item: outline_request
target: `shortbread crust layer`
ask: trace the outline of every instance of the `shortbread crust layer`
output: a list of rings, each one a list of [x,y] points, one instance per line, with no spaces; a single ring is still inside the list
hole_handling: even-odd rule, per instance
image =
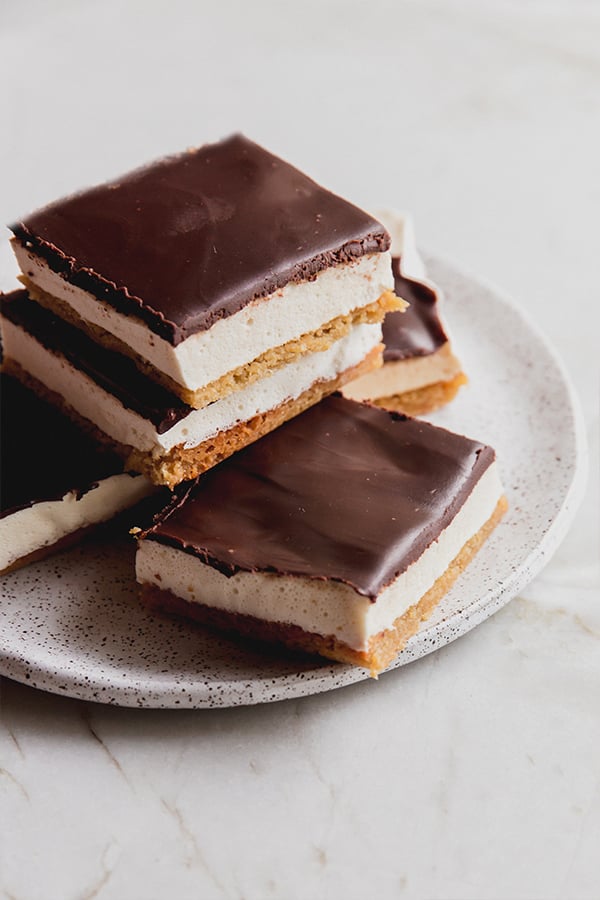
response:
[[[372,402],[376,405],[386,409],[403,413],[412,416],[418,416],[427,414],[448,404],[455,398],[460,388],[466,384],[468,380],[462,372],[453,379],[448,381],[440,381],[416,390],[406,392],[388,397],[379,397]]]
[[[382,367],[345,386],[343,393],[347,398],[359,401],[367,400],[378,406],[413,416],[423,415],[443,406],[452,401],[459,390],[468,380],[449,343],[445,343],[439,349],[430,355],[402,360],[392,360],[384,363]]]

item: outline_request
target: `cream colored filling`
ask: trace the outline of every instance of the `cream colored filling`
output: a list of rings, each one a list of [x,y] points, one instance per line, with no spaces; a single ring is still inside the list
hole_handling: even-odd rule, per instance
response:
[[[281,576],[270,573],[241,572],[228,577],[190,554],[148,539],[140,540],[136,555],[136,577],[138,582],[166,590],[191,603],[199,603],[235,614],[244,614],[266,621],[298,626],[307,632],[327,636],[331,635],[355,650],[366,650],[371,637],[391,628],[394,622],[419,600],[446,570],[468,540],[478,532],[491,516],[502,494],[502,488],[496,463],[492,463],[482,476],[451,523],[420,557],[372,602],[347,585],[338,582],[313,580],[305,577]]]
[[[145,476],[122,473],[106,478],[81,496],[75,491],[68,492],[62,499],[38,502],[32,506],[19,510],[0,519],[0,571],[33,552],[52,545],[73,532],[108,520],[119,512],[140,501],[156,489]]]
[[[451,350],[450,344],[446,343],[435,352],[427,356],[387,362],[379,369],[366,374],[341,388],[344,396],[359,401],[388,397],[423,388],[441,381],[449,381],[462,371],[461,366]]]
[[[25,245],[13,239],[12,244],[21,271],[41,289],[69,305],[83,320],[110,333],[132,349],[139,356],[177,383],[193,391],[221,378],[229,372],[256,359],[267,351],[314,331],[336,318],[373,303],[387,290],[394,290],[390,254],[386,252],[366,255],[357,260],[324,270],[312,281],[290,284],[265,298],[255,301],[231,316],[217,320],[210,329],[196,333],[175,346],[152,332],[143,321],[120,313],[88,292],[69,283],[49,267],[45,260],[35,254]]]
[[[354,326],[347,335],[323,351],[308,354],[274,371],[268,376],[202,409],[192,411],[164,433],[159,434],[152,422],[125,406],[114,396],[103,389],[61,355],[50,352],[32,336],[8,320],[2,319],[4,350],[7,358],[11,358],[50,390],[60,395],[80,415],[94,423],[99,429],[116,441],[144,452],[166,452],[179,445],[194,447],[214,436],[254,417],[277,407],[287,400],[297,398],[315,382],[329,380],[362,361],[381,341],[381,324],[365,324]]]

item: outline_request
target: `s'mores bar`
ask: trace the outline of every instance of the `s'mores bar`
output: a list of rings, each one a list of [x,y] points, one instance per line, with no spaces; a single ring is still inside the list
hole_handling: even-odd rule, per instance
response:
[[[152,608],[245,636],[268,640],[367,668],[374,676],[388,666],[428,616],[495,527],[507,506],[492,448],[430,424],[370,405],[356,403],[335,394],[211,470],[194,484],[180,487],[151,527],[138,534],[136,572],[143,602]]]
[[[157,483],[172,486],[198,474],[352,379],[381,364],[381,323],[386,313],[406,305],[394,295],[388,232],[376,219],[325,189],[287,163],[238,134],[226,140],[166,158],[119,179],[56,202],[12,226],[14,249],[28,295],[21,295],[18,327],[9,323],[5,350],[15,372],[78,417],[84,417],[135,466]],[[70,326],[51,349],[58,377],[41,377],[48,367],[40,364],[37,306],[54,317],[51,331]],[[147,381],[146,407],[162,410],[152,418],[133,408],[143,421],[134,427],[123,394],[133,395],[132,382],[117,381],[114,371],[136,372]],[[86,366],[90,341],[107,355]],[[165,424],[163,412],[169,409],[178,412]]]
[[[10,376],[3,373],[0,377],[0,573],[6,573],[72,545],[97,526],[129,508],[137,505],[156,490],[144,476],[125,472],[120,458],[114,453],[101,448],[72,422]]]
[[[29,298],[23,289],[0,297],[0,323],[7,358],[3,368],[67,413],[99,441],[119,453],[130,470],[141,472],[155,483],[173,487],[180,482],[191,479],[318,400],[353,374],[369,369],[380,350],[380,325],[360,324],[325,350],[297,358],[239,391],[228,395],[199,410],[187,405],[175,395],[140,372],[130,357],[99,345],[80,330]]]
[[[387,315],[383,325],[384,350],[382,367],[363,376],[343,388],[344,395],[355,400],[367,400],[383,407],[413,415],[425,414],[451,401],[467,379],[453,350],[447,327],[443,321],[440,307],[443,301],[440,289],[427,277],[426,270],[415,243],[413,226],[410,217],[398,213],[383,212],[376,214],[386,225],[391,235],[392,262],[396,293],[410,304],[406,312],[400,315],[393,311]]]

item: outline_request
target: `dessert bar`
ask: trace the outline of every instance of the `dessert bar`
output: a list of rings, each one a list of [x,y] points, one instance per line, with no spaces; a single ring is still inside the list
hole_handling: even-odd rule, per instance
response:
[[[4,339],[10,369],[36,389],[45,386],[53,402],[90,421],[104,438],[124,452],[126,459],[158,483],[170,485],[194,477],[216,461],[272,429],[348,381],[382,364],[381,323],[386,313],[406,306],[394,294],[388,231],[375,218],[323,188],[284,161],[240,135],[163,159],[114,181],[55,202],[12,226],[14,249],[28,293],[19,295],[21,307],[29,297],[30,316],[24,308]],[[157,404],[185,410],[177,438],[132,440],[106,424],[122,416],[98,414],[98,398],[88,394],[88,372],[82,377],[90,342],[104,351],[104,381],[115,380],[113,365],[120,357],[119,372],[136,372],[170,400]],[[45,379],[47,353],[38,354],[37,307],[55,318],[51,330],[60,337],[51,350],[61,378]],[[131,393],[132,380],[115,385],[116,392]]]
[[[156,490],[145,477],[124,472],[120,457],[100,447],[54,407],[44,402],[15,379],[3,373],[0,377],[0,415],[1,439],[0,474],[0,572],[5,573],[72,545],[100,523],[135,505]]]
[[[75,419],[80,426],[92,432],[97,440],[113,448],[124,460],[126,467],[144,474],[155,483],[173,487],[180,482],[191,479],[306,408],[375,364],[381,352],[381,325],[359,324],[323,351],[304,355],[240,390],[197,410],[187,405],[181,399],[140,372],[130,357],[99,345],[80,330],[28,298],[25,289],[0,296],[0,324],[6,356],[4,368]]]
[[[199,408],[301,354],[325,348],[358,321],[378,321],[393,288],[387,231],[379,222],[244,137],[235,137],[161,160],[119,179],[54,203],[12,226],[14,251],[31,296],[92,334],[95,340],[129,354],[144,371],[192,406]]]
[[[391,663],[411,635],[415,633],[497,524],[506,507],[494,452],[489,446],[423,422],[367,404],[355,403],[336,393],[218,466],[191,485],[181,485],[151,527],[138,534],[136,572],[143,602],[154,609],[185,617],[238,634],[276,642],[368,668],[374,676]]]
[[[384,350],[382,367],[363,376],[345,387],[343,395],[358,400],[368,400],[382,406],[412,415],[425,414],[451,401],[467,379],[453,350],[447,327],[442,318],[440,306],[443,301],[438,287],[428,279],[424,265],[416,247],[411,219],[398,213],[383,212],[377,216],[387,225],[392,237],[392,262],[396,293],[410,304],[404,314],[392,312],[387,315],[383,325]]]

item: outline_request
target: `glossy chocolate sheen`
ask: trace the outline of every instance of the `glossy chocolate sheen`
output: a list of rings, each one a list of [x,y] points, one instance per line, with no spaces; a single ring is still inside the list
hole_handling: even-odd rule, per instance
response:
[[[230,458],[175,495],[172,504],[143,536],[189,552],[228,576],[240,571],[257,571],[343,582],[374,601],[379,593],[422,554],[452,520],[495,455],[492,448],[427,423],[342,398],[337,393]]]
[[[395,294],[410,303],[406,311],[388,313],[383,324],[383,336],[385,347],[383,358],[385,362],[430,355],[440,348],[448,339],[445,333],[438,314],[438,300],[435,290],[422,282],[401,275],[401,257],[393,257],[392,266],[395,282]]]
[[[58,410],[39,398],[15,379],[5,374],[0,374],[0,429],[1,442],[0,465],[0,518],[43,501],[59,500],[71,490],[81,496],[106,478],[123,472],[123,464],[117,455],[97,445],[92,438],[78,428]]]
[[[53,270],[122,312],[142,318],[152,330],[174,344],[232,314],[250,302],[294,282],[311,279],[323,269],[389,248],[390,238],[383,226],[363,211],[316,184],[304,174],[239,134],[225,140],[158,161],[113,182],[94,187],[45,207],[11,227],[16,237],[45,259]]]
[[[30,299],[24,289],[0,296],[0,311],[3,316],[24,330],[49,350],[64,357],[103,389],[114,396],[126,407],[152,422],[159,434],[163,433],[194,410],[175,395],[146,377],[129,357],[98,345],[81,331]]]

